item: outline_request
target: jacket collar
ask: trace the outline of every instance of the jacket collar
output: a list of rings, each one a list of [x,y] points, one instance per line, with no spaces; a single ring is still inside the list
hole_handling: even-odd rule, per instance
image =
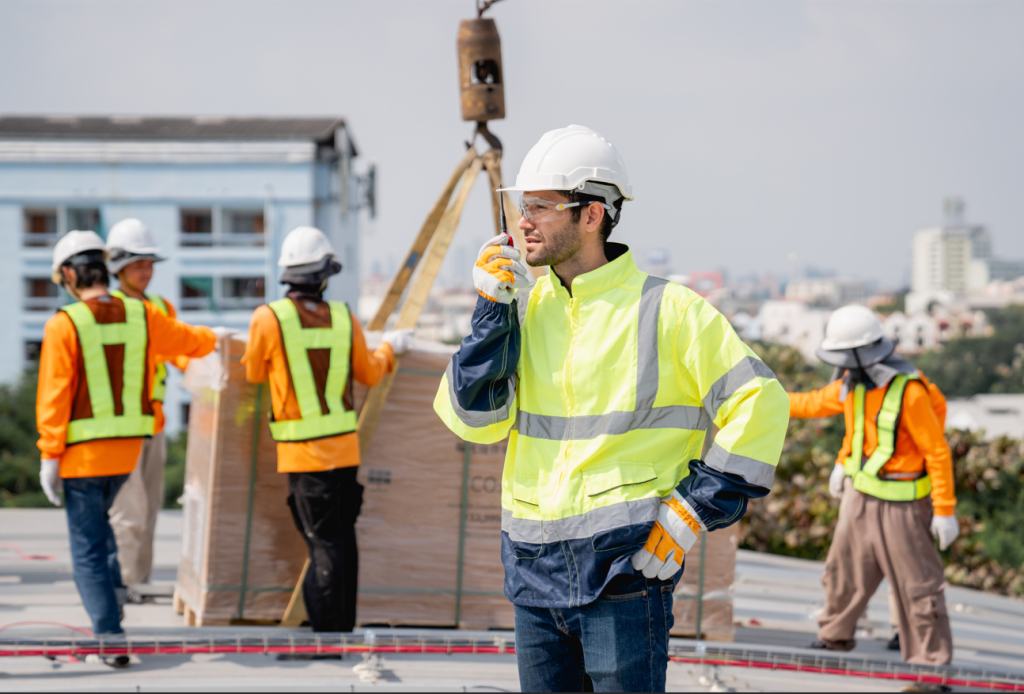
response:
[[[628,246],[617,243],[606,243],[605,249],[606,255],[609,259],[608,263],[592,271],[579,276],[573,281],[573,297],[578,298],[596,295],[622,285],[638,271]],[[556,295],[568,299],[568,293],[557,274],[553,270],[548,273],[553,288]]]

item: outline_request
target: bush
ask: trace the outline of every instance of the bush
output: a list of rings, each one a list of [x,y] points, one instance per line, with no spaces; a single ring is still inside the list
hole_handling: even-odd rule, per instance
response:
[[[1024,443],[1006,438],[987,443],[968,432],[951,430],[947,432],[953,459],[961,537],[942,554],[949,583],[1016,596],[1024,596],[1024,510]],[[826,558],[838,517],[838,503],[828,496],[828,480],[846,430],[841,416],[826,419],[791,420],[772,491],[766,498],[751,502],[740,527],[740,546],[747,549],[818,560]],[[805,392],[826,385],[825,369],[816,370],[806,364],[795,348],[756,344],[751,347],[773,369],[787,391]]]
[[[184,486],[187,444],[187,430],[182,430],[176,436],[167,438],[168,448],[164,478],[165,479],[163,509],[177,509],[182,508],[178,501],[184,492]]]
[[[35,402],[38,377],[34,368],[24,371],[16,383],[0,385],[0,506],[19,507],[50,506],[40,486],[39,479],[40,456],[36,444],[38,434],[35,423]]]

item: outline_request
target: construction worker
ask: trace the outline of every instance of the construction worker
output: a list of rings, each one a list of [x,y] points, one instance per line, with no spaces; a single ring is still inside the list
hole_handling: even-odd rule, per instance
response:
[[[935,665],[950,664],[953,647],[945,601],[943,565],[933,541],[935,537],[944,551],[958,536],[951,456],[944,434],[945,398],[910,362],[895,354],[895,343],[883,336],[882,325],[872,310],[853,304],[836,310],[827,322],[825,339],[816,354],[821,361],[836,367],[832,382],[825,388],[805,394],[790,393],[791,417],[807,418],[845,415],[846,435],[830,478],[830,494],[841,501],[839,521],[827,558],[823,581],[827,600],[819,621],[818,639],[811,647],[845,651],[854,648],[856,622],[884,577],[889,580],[897,613],[900,651],[905,662]]]
[[[108,515],[117,494],[136,465],[145,437],[153,436],[155,419],[150,394],[157,363],[180,356],[199,357],[213,351],[217,337],[209,328],[188,326],[164,315],[151,304],[128,297],[113,297],[108,291],[107,253],[103,240],[92,231],[71,231],[58,241],[53,252],[52,281],[63,287],[76,302],[63,307],[46,323],[40,359],[36,409],[41,457],[41,486],[53,505],[62,504],[57,492],[63,488],[67,512],[74,580],[96,635],[121,633],[120,614],[124,593],[115,540]],[[127,666],[126,655],[109,662],[116,666]]]
[[[152,383],[152,403],[154,422],[154,435],[144,440],[138,462],[119,492],[111,509],[110,520],[118,546],[118,557],[123,583],[128,587],[127,602],[138,603],[145,599],[130,586],[149,582],[152,567],[154,534],[158,511],[163,505],[164,471],[167,454],[167,446],[164,431],[165,420],[163,404],[166,387],[167,365],[161,362],[157,364],[155,377]],[[153,275],[154,263],[165,260],[148,228],[139,219],[129,218],[116,223],[109,232],[106,245],[109,256],[108,271],[118,279],[120,289],[110,293],[119,298],[129,297],[149,303],[164,315],[173,319],[177,317],[173,305],[162,296],[145,293]]]
[[[748,500],[768,494],[786,433],[785,393],[771,371],[739,339],[725,318],[691,289],[639,272],[627,247],[607,240],[621,217],[622,203],[633,199],[626,168],[616,149],[595,131],[578,125],[547,132],[526,156],[516,180],[525,250],[515,249],[505,234],[484,244],[472,273],[479,296],[472,320],[472,330],[450,362],[435,400],[434,409],[451,430],[467,441],[489,445],[509,437],[502,483],[502,551],[505,596],[515,605],[516,647],[521,688],[531,691],[664,691],[672,613],[672,592],[681,575],[685,555],[701,532],[728,526],[743,516]],[[527,264],[552,268],[528,293],[523,250]],[[720,428],[713,446],[705,447],[712,424]]]
[[[314,227],[299,227],[290,232],[284,241],[278,265],[284,269],[280,282],[289,286],[286,297],[259,308],[253,314],[244,361],[248,381],[259,384],[269,379],[272,404],[271,434],[277,442],[278,471],[289,475],[289,505],[296,525],[308,546],[310,563],[303,584],[303,595],[312,630],[320,632],[350,632],[355,626],[358,556],[354,527],[361,506],[363,487],[355,480],[360,458],[351,381],[372,387],[394,368],[394,356],[410,349],[412,330],[386,332],[380,347],[372,352],[367,348],[361,325],[344,303],[323,301],[328,279],[342,270],[327,236]]]

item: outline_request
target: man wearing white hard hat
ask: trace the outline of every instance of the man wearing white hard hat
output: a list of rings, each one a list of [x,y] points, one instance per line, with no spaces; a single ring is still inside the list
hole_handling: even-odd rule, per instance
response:
[[[958,537],[951,454],[944,433],[945,397],[910,362],[895,353],[896,343],[883,336],[881,323],[872,310],[853,304],[832,313],[817,357],[836,368],[831,383],[823,389],[804,394],[790,394],[791,418],[823,417],[844,414],[847,432],[829,481],[831,495],[841,500],[839,522],[827,559],[823,581],[826,591],[826,605],[819,619],[819,637],[812,647],[836,650],[852,650],[857,621],[884,577],[893,588],[903,659],[908,662],[935,665],[949,664],[952,656],[952,640],[945,603],[943,565],[933,540],[944,550]]]
[[[121,633],[120,614],[124,593],[115,540],[108,516],[116,495],[136,465],[145,438],[154,434],[154,415],[151,396],[158,363],[181,356],[201,357],[215,349],[216,335],[208,328],[188,326],[164,315],[149,302],[109,294],[108,254],[103,240],[93,231],[71,231],[58,241],[53,252],[52,279],[76,301],[62,308],[46,323],[40,358],[36,411],[41,457],[41,484],[50,502],[59,506],[61,488],[66,502],[74,580],[96,635]],[[127,666],[127,655],[110,660],[110,665]]]
[[[164,431],[165,419],[163,406],[166,390],[167,365],[160,362],[152,386],[152,404],[154,416],[154,435],[144,440],[138,463],[116,497],[110,516],[118,547],[118,558],[129,602],[140,602],[143,598],[132,589],[131,585],[148,583],[152,568],[154,533],[158,512],[163,503],[164,475],[167,447]],[[128,297],[149,303],[164,315],[175,320],[176,312],[173,305],[163,297],[146,291],[153,276],[154,264],[164,260],[150,230],[139,219],[129,218],[116,223],[108,232],[106,244],[109,255],[108,272],[119,280],[119,289],[111,292],[114,297]],[[184,368],[188,359],[183,359],[177,366]]]
[[[576,125],[547,132],[526,156],[516,181],[525,249],[515,248],[504,234],[484,244],[472,273],[479,296],[471,333],[451,361],[435,400],[435,411],[464,440],[485,444],[509,440],[502,484],[502,549],[506,596],[515,606],[517,658],[522,691],[664,691],[674,588],[682,575],[684,557],[702,532],[729,526],[743,516],[748,499],[768,494],[784,439],[788,412],[785,393],[772,373],[740,339],[722,315],[690,289],[638,271],[627,246],[609,240],[633,194],[624,162],[614,146],[591,129]],[[528,264],[552,270],[531,288],[523,258]],[[713,445],[707,446],[712,424],[720,429]]]
[[[278,471],[289,475],[289,503],[293,518],[308,547],[310,564],[303,583],[304,602],[314,632],[348,632],[354,628],[358,565],[358,555],[354,527],[361,506],[363,487],[356,480],[360,454],[352,389],[353,381],[372,387],[394,368],[394,356],[408,350],[412,342],[412,330],[387,331],[378,350],[369,351],[359,322],[344,303],[323,300],[329,278],[343,270],[328,239],[318,228],[300,227],[290,232],[283,242],[279,264],[283,269],[280,282],[289,286],[285,297],[255,310],[243,362],[249,382],[262,383],[269,380],[272,409],[271,434],[277,443]]]

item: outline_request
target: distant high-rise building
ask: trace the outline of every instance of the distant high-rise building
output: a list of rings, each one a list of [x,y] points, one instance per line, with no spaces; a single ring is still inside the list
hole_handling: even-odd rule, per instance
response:
[[[964,202],[958,198],[948,198],[945,202],[945,223],[941,226],[922,229],[916,232],[913,243],[911,294],[907,300],[925,306],[931,301],[980,291],[989,281],[989,266],[992,246],[991,237],[986,227],[964,222]]]

